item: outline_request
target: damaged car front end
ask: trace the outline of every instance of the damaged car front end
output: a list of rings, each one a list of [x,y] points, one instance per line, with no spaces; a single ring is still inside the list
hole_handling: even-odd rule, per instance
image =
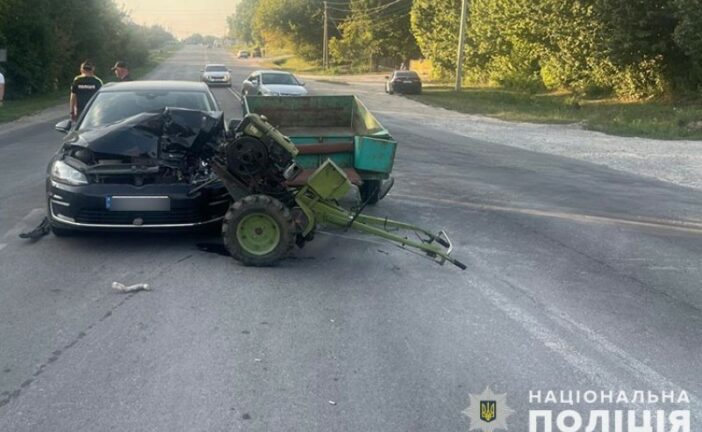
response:
[[[55,235],[67,234],[74,230],[117,230],[190,228],[220,222],[231,201],[224,186],[218,180],[206,162],[213,155],[224,136],[225,130],[222,113],[179,108],[164,108],[156,112],[141,113],[102,127],[72,130],[65,138],[62,147],[48,164],[46,184],[49,221]]]

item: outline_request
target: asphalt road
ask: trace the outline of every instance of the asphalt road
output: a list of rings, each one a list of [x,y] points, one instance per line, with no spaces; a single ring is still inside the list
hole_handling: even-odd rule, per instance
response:
[[[42,219],[45,165],[61,140],[52,127],[62,113],[58,110],[23,123],[0,126],[0,431],[467,431],[469,395],[481,393],[486,386],[505,395],[515,413],[507,419],[511,431],[527,431],[530,390],[687,391],[695,431],[702,430],[702,224],[702,192],[570,159],[474,140],[416,122],[417,103],[385,94],[377,84],[336,84],[307,80],[312,93],[357,93],[400,143],[395,167],[396,187],[372,212],[448,231],[467,270],[439,266],[391,246],[361,240],[354,236],[322,234],[275,269],[245,268],[228,257],[196,249],[197,242],[217,242],[217,235],[89,235],[72,238],[46,237],[32,244],[16,236]],[[152,78],[196,80],[205,61],[231,64],[237,84],[254,68],[250,61],[236,60],[221,50],[187,47],[152,73]],[[213,91],[229,118],[241,115],[236,86]],[[123,295],[111,290],[111,282],[149,282],[154,291]],[[586,417],[592,406],[581,403],[574,407]]]

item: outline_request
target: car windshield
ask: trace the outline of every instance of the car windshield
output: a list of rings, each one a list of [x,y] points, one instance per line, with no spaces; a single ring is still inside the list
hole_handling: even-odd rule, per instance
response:
[[[159,111],[166,107],[183,108],[204,111],[215,111],[216,107],[207,93],[200,91],[126,91],[122,92],[103,92],[98,94],[86,113],[79,127],[80,130],[96,128],[120,121],[132,116],[145,112]]]
[[[289,74],[273,73],[263,73],[262,76],[262,84],[275,85],[299,85],[299,84],[295,77]]]
[[[408,71],[406,72],[396,72],[395,75],[398,78],[412,78],[417,79],[418,77],[419,76],[415,73],[417,72]]]
[[[227,70],[227,68],[223,65],[209,65],[205,67],[205,71],[208,72],[226,72]]]

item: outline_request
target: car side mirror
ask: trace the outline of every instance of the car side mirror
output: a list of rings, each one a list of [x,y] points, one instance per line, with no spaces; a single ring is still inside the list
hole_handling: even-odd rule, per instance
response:
[[[60,122],[55,125],[55,130],[64,134],[67,134],[71,129],[72,125],[72,121],[69,119]]]
[[[306,83],[304,82],[299,82],[299,85],[305,87],[306,85]]]

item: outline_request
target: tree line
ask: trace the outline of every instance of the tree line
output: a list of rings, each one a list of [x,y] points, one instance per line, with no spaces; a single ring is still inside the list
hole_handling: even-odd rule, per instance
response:
[[[699,93],[702,89],[702,0],[468,0],[468,14],[464,64],[467,80],[477,83],[487,83],[528,90],[565,89],[581,94],[615,94],[623,98],[642,98],[675,93]],[[336,0],[328,2],[330,23],[330,55],[333,64],[347,64],[359,68],[368,67],[370,58],[392,57],[397,64],[409,58],[431,59],[436,77],[447,78],[454,74],[456,66],[461,0]],[[305,59],[320,62],[322,56],[323,22],[323,2],[319,0],[241,0],[229,20],[230,36],[245,43],[286,46]]]
[[[110,73],[110,67],[118,60],[125,60],[133,67],[144,65],[149,59],[149,50],[159,48],[169,42],[175,41],[175,37],[160,26],[146,27],[133,23],[126,12],[118,7],[113,0],[1,0],[0,5],[0,48],[7,48],[7,63],[0,63],[0,67],[7,80],[6,90],[8,98],[20,98],[66,88],[79,70],[80,63],[88,58],[97,66],[97,76],[105,77]]]

